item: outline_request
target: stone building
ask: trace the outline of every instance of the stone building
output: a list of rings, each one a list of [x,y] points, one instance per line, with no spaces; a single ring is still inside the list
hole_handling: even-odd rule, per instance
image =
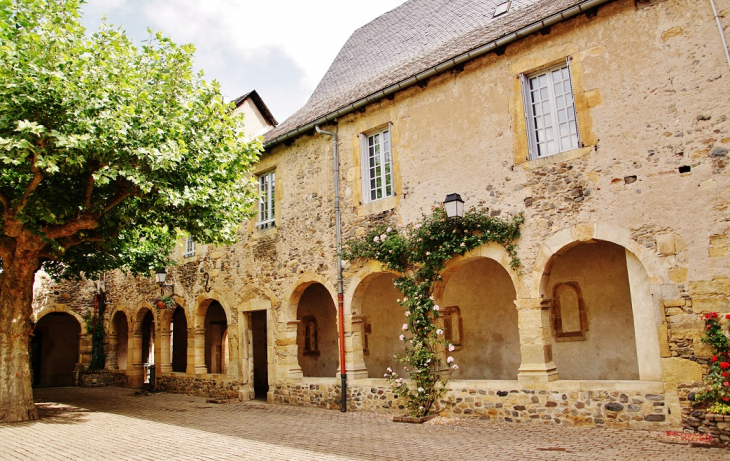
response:
[[[700,342],[705,311],[730,312],[730,260],[727,223],[730,192],[726,160],[730,138],[730,72],[723,37],[729,24],[730,0],[411,0],[354,32],[305,106],[264,136],[266,151],[255,169],[262,195],[258,220],[241,224],[239,244],[217,248],[181,243],[175,256],[179,264],[169,270],[178,308],[160,311],[149,302],[160,291],[152,281],[110,274],[105,285],[110,294],[108,366],[119,385],[141,386],[145,354],[157,363],[157,386],[168,391],[247,399],[258,397],[277,403],[339,408],[336,245],[335,240],[333,138],[315,131],[315,126],[337,134],[343,238],[361,237],[374,223],[406,224],[415,222],[450,193],[459,193],[468,205],[484,200],[495,215],[524,213],[525,221],[516,248],[523,267],[513,271],[504,247],[491,243],[449,263],[434,294],[450,322],[460,370],[452,376],[442,413],[509,421],[545,420],[557,423],[637,427],[679,427],[688,392],[700,385],[710,350]],[[399,412],[397,400],[382,376],[398,346],[403,314],[390,274],[374,261],[344,265],[344,323],[349,409]]]

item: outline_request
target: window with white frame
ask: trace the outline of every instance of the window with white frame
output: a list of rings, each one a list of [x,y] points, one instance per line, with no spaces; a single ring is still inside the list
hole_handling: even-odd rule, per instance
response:
[[[264,174],[259,177],[259,219],[256,225],[258,229],[266,229],[275,227],[275,171],[271,171]]]
[[[580,146],[577,125],[573,91],[570,73],[569,58],[565,63],[541,72],[528,75],[522,74],[522,83],[530,158],[532,160],[575,149]]]
[[[185,240],[185,249],[182,256],[185,258],[191,257],[195,255],[195,241],[189,237],[188,236]]]
[[[389,124],[385,129],[361,135],[361,153],[363,203],[371,202],[394,195],[391,141],[391,125]]]

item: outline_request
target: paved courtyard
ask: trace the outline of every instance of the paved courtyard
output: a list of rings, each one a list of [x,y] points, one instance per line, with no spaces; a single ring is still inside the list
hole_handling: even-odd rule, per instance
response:
[[[366,413],[346,413],[308,408],[268,405],[260,402],[209,404],[204,398],[170,394],[135,395],[133,390],[109,387],[105,388],[61,388],[36,390],[36,398],[43,418],[37,422],[0,425],[0,460],[216,460],[235,459],[258,460],[280,459],[291,460],[395,459],[414,460],[538,459],[545,460],[631,459],[708,460],[730,459],[730,451],[716,448],[694,448],[687,445],[664,443],[650,432],[563,427],[539,424],[455,423],[438,418],[424,425],[393,423],[385,416]]]

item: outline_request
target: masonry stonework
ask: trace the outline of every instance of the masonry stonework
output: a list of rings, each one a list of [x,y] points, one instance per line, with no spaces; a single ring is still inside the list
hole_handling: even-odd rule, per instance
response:
[[[730,144],[730,76],[712,13],[706,2],[683,0],[644,2],[617,0],[548,28],[342,116],[322,128],[338,133],[343,238],[358,238],[375,224],[404,225],[415,223],[449,193],[459,192],[468,205],[483,201],[495,216],[522,213],[526,220],[516,247],[522,266],[514,271],[504,248],[490,244],[454,261],[444,273],[457,273],[459,265],[485,258],[497,263],[516,318],[515,347],[506,352],[490,347],[490,358],[505,364],[504,380],[467,379],[452,382],[440,406],[441,414],[460,417],[615,427],[679,427],[692,412],[687,395],[700,387],[710,350],[700,342],[705,311],[730,312],[730,261],[727,220],[730,184],[725,162]],[[117,272],[107,274],[106,287],[111,300],[105,322],[120,311],[128,324],[129,369],[108,362],[113,385],[139,385],[142,365],[132,352],[141,345],[141,318],[148,311],[154,315],[154,351],[158,387],[167,391],[241,399],[255,398],[254,377],[266,373],[270,403],[338,408],[340,392],[338,376],[305,378],[297,356],[305,343],[297,311],[304,292],[313,285],[332,299],[330,315],[335,316],[337,287],[332,152],[332,138],[309,131],[268,147],[253,173],[276,170],[276,227],[260,231],[253,222],[241,224],[238,243],[227,247],[196,246],[196,255],[184,258],[182,241],[175,251],[177,266],[167,269],[177,302],[187,317],[187,372],[171,372],[170,313],[149,304],[160,290],[150,279],[132,278]],[[519,75],[570,58],[582,148],[533,161],[518,157],[526,137]],[[363,346],[377,324],[365,327],[362,309],[367,283],[386,272],[372,260],[344,263],[345,344],[349,409],[395,413],[403,412],[379,369],[367,369]],[[599,248],[607,248],[621,278],[616,287],[585,298],[585,341],[563,342],[554,332],[554,287],[557,281],[602,288],[607,257]],[[391,125],[394,197],[362,204],[360,134]],[[204,374],[205,308],[216,300],[226,314],[228,367],[224,375]],[[89,311],[90,291],[83,283],[78,290],[40,280],[36,313],[52,310]],[[604,354],[598,326],[612,341],[630,341],[621,358]],[[255,345],[251,312],[266,312],[266,344]],[[603,299],[615,303],[622,320],[596,323]],[[592,376],[567,368],[571,356],[597,362]],[[489,323],[489,297],[467,314]],[[576,250],[591,270],[561,265]],[[727,30],[730,0],[718,0],[723,25]],[[446,276],[434,294],[439,303],[450,288]],[[266,352],[266,366],[256,365],[254,356]],[[464,280],[453,285],[466,293],[473,288]],[[462,370],[471,366],[465,350]],[[320,358],[339,363],[339,356]]]

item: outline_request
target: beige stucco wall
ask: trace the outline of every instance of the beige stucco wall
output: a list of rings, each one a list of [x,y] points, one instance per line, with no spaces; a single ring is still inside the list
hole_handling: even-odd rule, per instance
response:
[[[557,283],[576,282],[581,289],[588,323],[584,341],[558,341],[553,335],[554,360],[563,379],[608,380],[639,380],[633,317],[626,262],[625,250],[617,245],[605,242],[600,243],[580,245],[559,256],[550,271],[550,294]]]
[[[516,249],[523,266],[516,272],[505,268],[499,284],[513,286],[520,348],[507,354],[512,362],[519,360],[518,384],[533,389],[616,389],[616,381],[576,382],[562,345],[554,344],[549,319],[548,287],[554,255],[579,242],[608,241],[624,247],[632,315],[638,378],[645,382],[628,387],[675,395],[666,405],[676,405],[666,421],[678,418],[678,391],[695,383],[708,352],[701,343],[701,313],[710,310],[730,311],[730,251],[728,247],[727,207],[730,187],[723,154],[730,145],[730,74],[708,1],[668,0],[638,5],[632,0],[618,0],[598,9],[597,15],[577,17],[507,46],[502,55],[492,53],[465,64],[463,70],[445,73],[346,116],[321,128],[339,133],[343,238],[359,237],[374,223],[408,224],[416,221],[449,193],[459,192],[469,206],[482,199],[495,214],[524,213],[525,223]],[[250,222],[241,224],[239,244],[220,248],[199,245],[195,257],[182,259],[177,251],[179,266],[169,271],[178,301],[192,320],[200,306],[215,298],[227,309],[231,366],[226,376],[214,378],[245,387],[251,385],[247,351],[247,328],[240,316],[243,311],[266,310],[269,318],[270,385],[298,386],[321,381],[303,379],[297,351],[298,310],[307,285],[321,282],[332,313],[329,330],[335,335],[336,277],[335,265],[332,138],[311,132],[270,149],[256,166],[255,174],[277,169],[277,228],[258,232]],[[583,149],[535,161],[525,161],[521,95],[515,83],[521,71],[526,73],[570,56]],[[361,205],[359,134],[391,122],[396,197]],[[362,337],[352,318],[360,314],[357,285],[371,272],[371,262],[345,263],[345,344],[349,377],[369,388],[384,384],[383,378],[358,381],[368,375],[358,350]],[[133,279],[110,273],[107,282],[115,308],[132,314],[160,292],[150,279]],[[193,379],[202,356],[189,355],[187,377]],[[51,296],[40,302],[47,309],[64,301],[49,288]],[[484,249],[484,253],[505,267],[504,252]],[[726,29],[730,0],[717,0]],[[339,360],[336,353],[325,374],[333,379]],[[605,324],[607,331],[631,331],[630,325]],[[195,344],[200,335],[191,322],[190,343]],[[504,288],[494,289],[502,299],[508,297]],[[600,374],[578,378],[585,380],[606,377]],[[679,173],[679,166],[691,167],[689,172]],[[498,386],[487,380],[479,386]],[[626,310],[625,290],[621,302]]]
[[[363,294],[361,308],[370,329],[367,339],[368,352],[364,356],[364,361],[370,378],[376,378],[383,377],[389,367],[403,377],[403,366],[392,357],[403,352],[403,343],[397,338],[405,332],[401,328],[407,321],[403,309],[396,301],[404,296],[393,285],[394,275],[387,273],[373,276]]]
[[[517,311],[514,302],[516,295],[514,287],[508,273],[495,261],[484,258],[475,258],[463,263],[447,281],[441,303],[443,307],[458,306],[461,310],[463,335],[461,349],[451,353],[460,368],[451,374],[454,379],[470,379],[515,380],[521,361]]]

